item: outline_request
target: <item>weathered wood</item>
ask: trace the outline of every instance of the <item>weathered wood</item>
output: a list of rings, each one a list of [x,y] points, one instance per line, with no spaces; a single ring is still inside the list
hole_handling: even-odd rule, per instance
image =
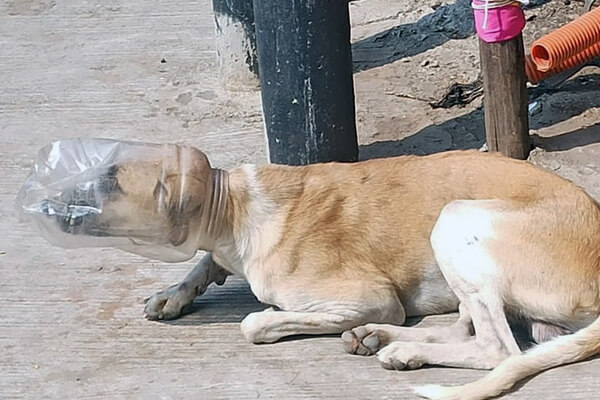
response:
[[[359,157],[356,130],[348,2],[332,1],[323,2],[301,1],[295,2],[272,0],[254,0],[254,12],[264,117],[269,149],[270,161],[276,163],[296,165],[328,161],[355,161]]]
[[[529,126],[528,119],[526,81],[523,40],[521,34],[517,37],[508,41],[497,43],[487,43],[480,39],[479,44],[480,54],[484,83],[484,105],[486,138],[489,151],[498,151],[513,158],[526,159],[530,151]]]

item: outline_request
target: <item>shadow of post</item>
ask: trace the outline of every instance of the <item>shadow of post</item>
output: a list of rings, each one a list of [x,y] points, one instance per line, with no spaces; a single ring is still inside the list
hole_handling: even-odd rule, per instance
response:
[[[482,108],[478,108],[470,112],[436,125],[431,125],[412,135],[399,140],[381,141],[360,146],[358,157],[362,160],[412,154],[425,155],[450,150],[476,149],[481,147],[485,141],[484,117]],[[563,106],[564,101],[555,101],[543,107],[541,114],[530,117],[530,128],[536,130],[551,126],[581,114],[591,108],[600,107],[600,96],[596,95],[600,82],[600,74],[590,74],[577,77],[567,82],[559,88],[553,89],[544,93],[537,93],[540,101],[548,103],[543,96],[554,96],[551,98],[560,100],[562,96],[570,96],[574,95],[583,96],[581,100],[569,102],[567,107]],[[547,138],[533,135],[534,143],[547,151],[561,151],[600,142],[599,124],[593,127]]]
[[[470,0],[457,0],[456,3],[441,6],[432,13],[426,15],[415,23],[399,25],[358,41],[352,45],[354,71],[358,72],[390,63],[405,57],[413,56],[441,45],[452,39],[464,39],[474,34],[474,24],[472,16],[466,17],[467,13],[471,13]]]
[[[594,125],[562,134],[550,137],[541,137],[538,135],[533,135],[534,143],[539,147],[543,149],[547,152],[565,151],[575,148],[582,147],[597,143],[600,143],[600,123]]]
[[[360,146],[359,153],[359,158],[363,160],[404,155],[426,155],[451,150],[480,148],[485,141],[483,110],[479,108],[468,113],[440,124],[429,126],[410,136],[399,140],[380,141]]]
[[[411,57],[442,45],[450,40],[465,39],[475,34],[474,18],[471,6],[471,0],[458,0],[454,3],[440,6],[431,13],[427,14],[416,22],[399,25],[353,43],[352,48],[354,72],[359,72],[391,63],[406,57]],[[531,0],[527,8],[538,8],[551,0]]]

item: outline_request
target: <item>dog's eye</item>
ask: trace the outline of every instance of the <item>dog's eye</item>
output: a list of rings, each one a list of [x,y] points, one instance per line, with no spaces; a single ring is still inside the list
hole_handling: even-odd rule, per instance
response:
[[[97,184],[97,188],[101,193],[110,194],[125,194],[119,183],[117,176],[118,171],[119,167],[113,164],[109,169],[99,180]]]

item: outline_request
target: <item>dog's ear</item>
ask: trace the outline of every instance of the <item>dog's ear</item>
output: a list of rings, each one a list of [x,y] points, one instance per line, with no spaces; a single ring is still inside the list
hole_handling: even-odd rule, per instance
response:
[[[153,194],[158,203],[161,212],[166,214],[169,222],[169,241],[174,246],[180,245],[188,239],[190,222],[195,217],[202,214],[202,209],[208,196],[211,196],[212,170],[206,156],[197,149],[185,148],[182,151],[181,164],[176,172],[168,174],[157,181]]]

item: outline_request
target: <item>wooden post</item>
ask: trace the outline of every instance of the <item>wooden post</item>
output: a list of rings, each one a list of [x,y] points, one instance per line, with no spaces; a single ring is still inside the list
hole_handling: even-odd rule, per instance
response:
[[[297,165],[328,161],[355,161],[358,157],[358,147],[356,131],[348,1],[302,1],[254,0],[254,11],[263,111],[270,161],[274,163]]]
[[[526,88],[525,59],[522,35],[518,35],[515,39],[497,43],[488,43],[479,39],[480,58],[484,84],[484,109],[487,146],[489,151],[498,151],[510,157],[521,159],[526,159],[530,151],[530,145],[528,115],[528,100]]]
[[[213,8],[216,28],[215,37],[218,70],[221,81],[227,90],[236,91],[251,91],[259,89],[258,64],[256,53],[256,43],[252,0],[213,0]]]

